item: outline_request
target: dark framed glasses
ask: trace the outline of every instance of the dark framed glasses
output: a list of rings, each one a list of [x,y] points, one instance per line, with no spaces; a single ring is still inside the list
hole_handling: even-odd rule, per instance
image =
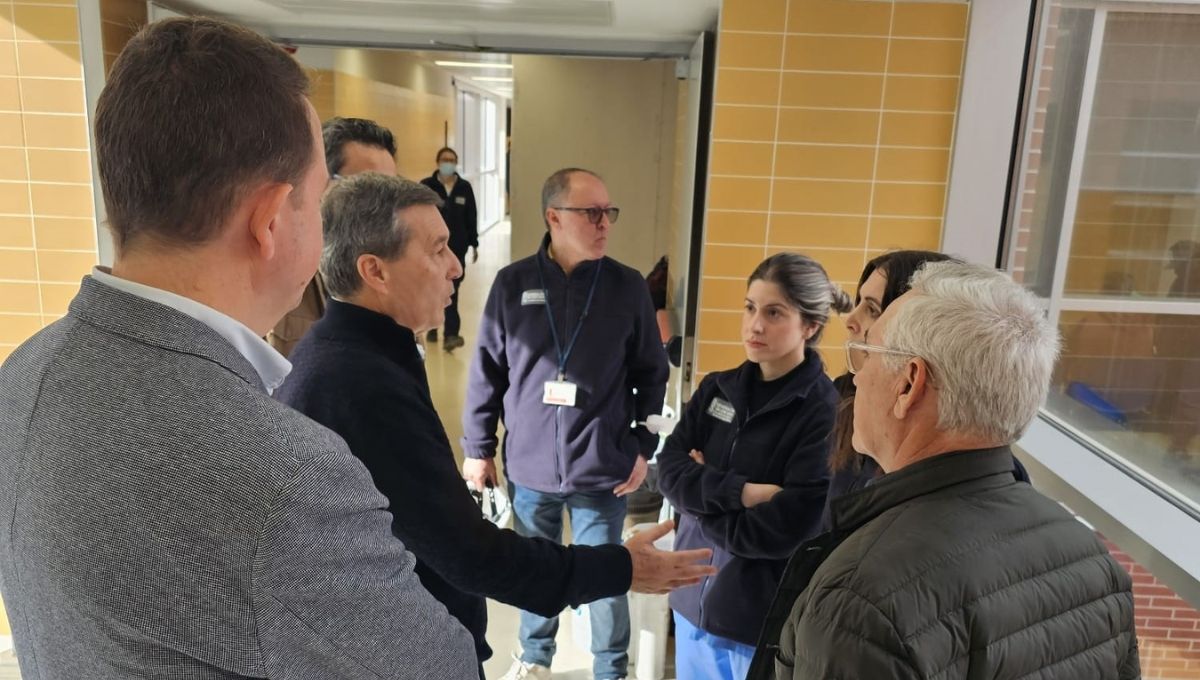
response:
[[[601,208],[597,207],[586,207],[588,208],[576,207],[551,206],[552,209],[566,211],[584,213],[590,223],[598,226],[606,215],[610,223],[615,224],[617,221],[620,213],[620,209],[616,207]]]

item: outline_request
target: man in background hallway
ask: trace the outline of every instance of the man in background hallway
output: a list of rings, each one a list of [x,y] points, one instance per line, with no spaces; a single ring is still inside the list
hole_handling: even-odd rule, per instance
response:
[[[99,175],[117,252],[112,271],[98,267],[85,280],[67,315],[16,349],[0,370],[0,577],[24,680],[162,678],[340,680],[399,678],[474,679],[478,667],[470,635],[419,583],[412,555],[391,534],[385,499],[339,437],[270,397],[291,366],[260,338],[297,302],[314,273],[322,249],[319,201],[328,181],[316,112],[306,99],[307,77],[290,55],[252,31],[206,17],[155,21],[130,40],[113,65],[97,106],[95,134]]]
[[[368,171],[396,175],[395,155],[396,147],[393,135],[388,129],[369,119],[335,117],[326,121],[322,127],[326,164],[330,181]],[[267,341],[286,358],[312,325],[323,316],[327,305],[328,292],[319,270],[305,289],[300,304],[285,315],[267,335]]]
[[[619,542],[626,513],[626,497],[642,484],[659,439],[639,423],[662,411],[668,367],[647,285],[639,272],[605,256],[609,234],[620,212],[611,202],[604,182],[593,172],[575,167],[554,172],[543,185],[542,204],[547,233],[537,253],[500,270],[491,288],[470,373],[464,418],[464,476],[479,488],[496,483],[497,426],[503,416],[505,468],[510,485],[515,526],[519,534],[562,541],[562,509],[569,509],[574,542],[589,545]],[[602,680],[625,677],[630,630],[627,599],[620,596],[589,604],[595,677]],[[558,620],[523,611],[519,636],[523,652],[505,678],[549,678]]]

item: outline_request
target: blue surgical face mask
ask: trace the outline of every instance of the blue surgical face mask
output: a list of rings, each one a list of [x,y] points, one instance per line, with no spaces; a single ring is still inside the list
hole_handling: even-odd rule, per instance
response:
[[[444,177],[449,177],[455,174],[456,168],[456,163],[452,162],[442,162],[438,164],[439,173]]]

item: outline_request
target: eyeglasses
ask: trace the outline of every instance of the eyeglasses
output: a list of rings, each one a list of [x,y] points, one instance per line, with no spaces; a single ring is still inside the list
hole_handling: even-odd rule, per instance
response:
[[[915,353],[854,341],[846,341],[845,346],[848,371],[852,374],[857,374],[864,366],[866,360],[871,352],[893,354],[912,357],[917,357]]]
[[[551,206],[552,209],[575,212],[585,213],[589,222],[598,226],[601,222],[604,216],[607,216],[610,223],[615,224],[619,218],[620,209],[616,207],[603,208],[595,207],[582,208],[578,207],[565,207]]]

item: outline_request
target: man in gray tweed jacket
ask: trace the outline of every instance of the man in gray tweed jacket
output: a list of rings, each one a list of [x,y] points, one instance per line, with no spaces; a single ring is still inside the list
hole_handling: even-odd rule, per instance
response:
[[[209,19],[176,19],[152,24],[131,41],[113,67],[95,119],[98,164],[118,256],[111,271],[99,268],[85,280],[67,315],[21,346],[0,369],[0,577],[24,680],[135,678],[460,679],[479,677],[471,637],[421,585],[413,571],[414,559],[392,535],[385,499],[339,437],[269,397],[291,366],[259,338],[297,301],[314,272],[321,247],[319,200],[327,180],[316,113],[305,99],[306,77],[290,56],[250,31]]]

